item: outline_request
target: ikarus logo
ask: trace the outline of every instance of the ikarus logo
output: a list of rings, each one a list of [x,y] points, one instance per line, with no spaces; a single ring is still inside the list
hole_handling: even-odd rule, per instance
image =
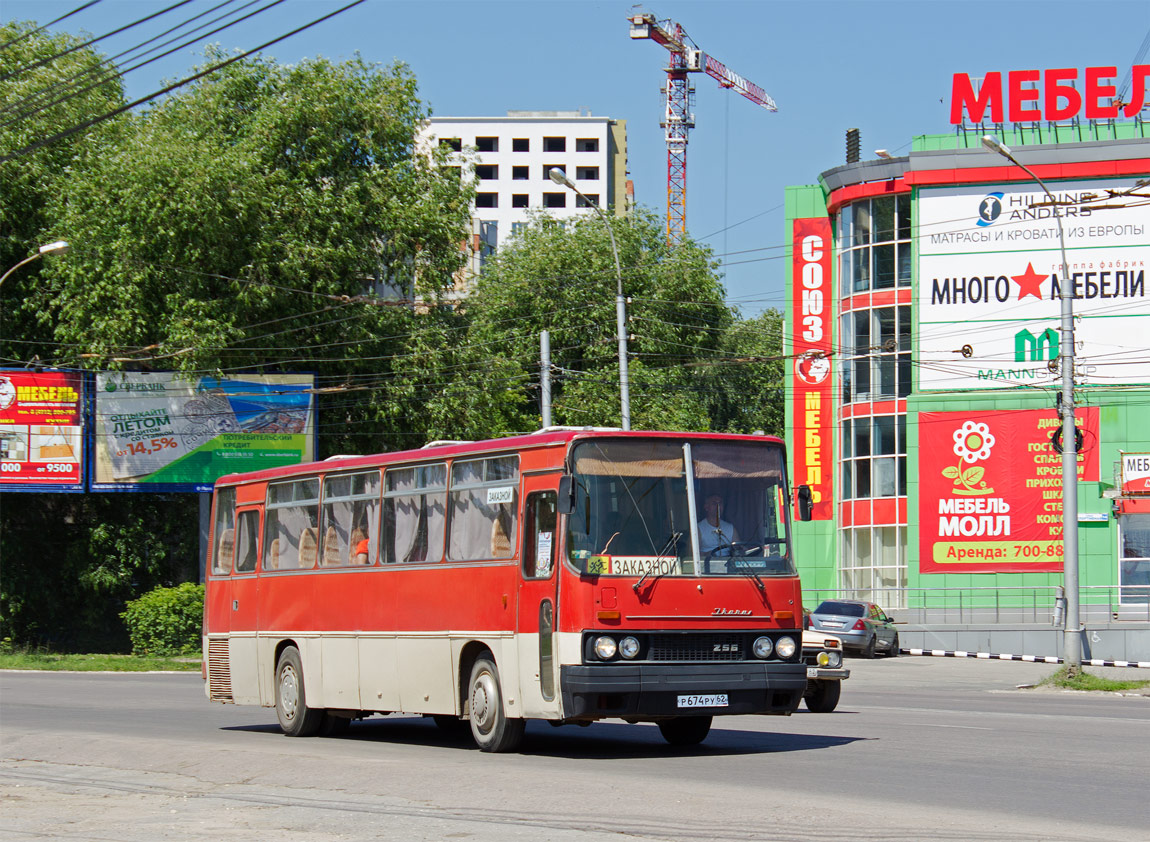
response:
[[[978,227],[987,227],[994,223],[1000,215],[1002,211],[1002,199],[1004,194],[1001,192],[993,192],[988,194],[980,201],[978,209],[978,222],[976,223]]]
[[[106,383],[104,388],[106,392],[115,392],[118,387],[114,380],[109,379]]]
[[[1058,358],[1060,349],[1059,334],[1052,328],[1048,328],[1036,335],[1026,328],[1015,334],[1015,353],[1014,358],[1016,362],[1039,362],[1045,360],[1054,360]]]

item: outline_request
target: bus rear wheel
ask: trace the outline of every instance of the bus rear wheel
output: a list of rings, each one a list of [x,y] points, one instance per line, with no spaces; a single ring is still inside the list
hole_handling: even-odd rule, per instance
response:
[[[502,695],[498,671],[494,662],[487,658],[478,658],[472,668],[469,683],[469,710],[471,733],[480,750],[488,752],[509,752],[518,748],[524,737],[525,721],[521,718],[509,718],[504,713]]]
[[[285,735],[293,737],[306,737],[316,735],[323,723],[324,711],[307,707],[303,678],[302,662],[298,650],[293,646],[288,646],[281,654],[276,669],[276,711],[280,727]]]
[[[712,724],[712,716],[692,716],[690,717],[681,717],[658,721],[658,727],[663,737],[671,746],[685,746],[696,745],[702,742],[708,734]]]

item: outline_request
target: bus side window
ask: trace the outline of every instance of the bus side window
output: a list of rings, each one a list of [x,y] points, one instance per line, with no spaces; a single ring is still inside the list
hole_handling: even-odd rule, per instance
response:
[[[219,575],[226,575],[232,571],[234,551],[235,504],[236,492],[235,488],[223,488],[216,493],[214,526],[216,538],[212,562],[212,573]]]
[[[525,509],[526,523],[524,531],[523,562],[523,574],[525,578],[549,578],[554,567],[557,519],[557,497],[555,492],[548,491],[529,494]]]
[[[259,512],[254,510],[249,510],[239,513],[236,550],[236,572],[251,572],[255,570],[257,558],[257,548],[256,544],[259,524]]]

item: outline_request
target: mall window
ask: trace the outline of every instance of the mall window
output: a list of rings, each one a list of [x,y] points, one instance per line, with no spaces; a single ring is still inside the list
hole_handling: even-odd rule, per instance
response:
[[[599,152],[599,142],[598,138],[576,138],[576,152]]]
[[[512,180],[525,180],[529,179],[529,167],[524,165],[525,166],[512,166]]]
[[[543,206],[547,208],[566,208],[566,193],[554,192],[545,192],[543,195]]]
[[[543,137],[543,151],[548,152],[566,152],[566,137]]]
[[[512,143],[513,144],[512,149],[513,152],[530,152],[530,142],[529,138],[513,138]]]
[[[529,194],[512,194],[512,208],[525,208],[529,207]]]
[[[475,197],[475,206],[478,208],[494,208],[498,207],[498,194],[493,192],[478,192]]]
[[[598,207],[600,199],[599,194],[586,194],[586,196],[580,195],[576,195],[576,208]]]
[[[861,499],[906,496],[906,415],[900,414],[852,418],[842,421],[841,460],[842,499]]]
[[[577,180],[599,180],[599,167],[595,166],[576,166],[576,176]]]
[[[912,259],[911,228],[911,199],[909,193],[895,196],[885,196],[862,200],[843,207],[838,214],[838,228],[841,292],[844,298],[856,293],[910,286]]]
[[[486,136],[488,137],[476,137],[476,149],[480,152],[498,152],[499,142],[498,137]]]
[[[483,180],[498,180],[499,165],[489,164],[478,164],[475,168],[475,172],[478,179]]]
[[[907,527],[891,525],[844,529],[842,533],[841,581],[840,594],[843,598],[857,599],[873,602],[887,610],[905,607],[905,599],[907,580]]]
[[[843,342],[842,398],[844,403],[904,398],[911,393],[911,305],[846,312],[841,318],[841,335]]]
[[[1150,603],[1150,514],[1123,514],[1118,517],[1120,536],[1119,582],[1120,590],[1120,603]]]

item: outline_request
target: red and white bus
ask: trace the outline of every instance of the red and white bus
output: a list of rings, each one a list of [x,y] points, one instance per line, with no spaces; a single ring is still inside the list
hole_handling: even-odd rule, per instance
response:
[[[801,601],[790,536],[790,499],[783,442],[767,436],[556,429],[500,440],[432,444],[420,450],[355,457],[223,477],[215,485],[203,642],[209,700],[275,707],[283,732],[294,737],[342,731],[352,719],[395,712],[431,715],[444,727],[467,727],[484,751],[516,749],[528,718],[582,724],[606,718],[657,723],[667,742],[682,745],[703,741],[716,714],[790,714],[800,703],[807,681],[801,658]],[[797,495],[801,511],[808,509],[805,486]]]

